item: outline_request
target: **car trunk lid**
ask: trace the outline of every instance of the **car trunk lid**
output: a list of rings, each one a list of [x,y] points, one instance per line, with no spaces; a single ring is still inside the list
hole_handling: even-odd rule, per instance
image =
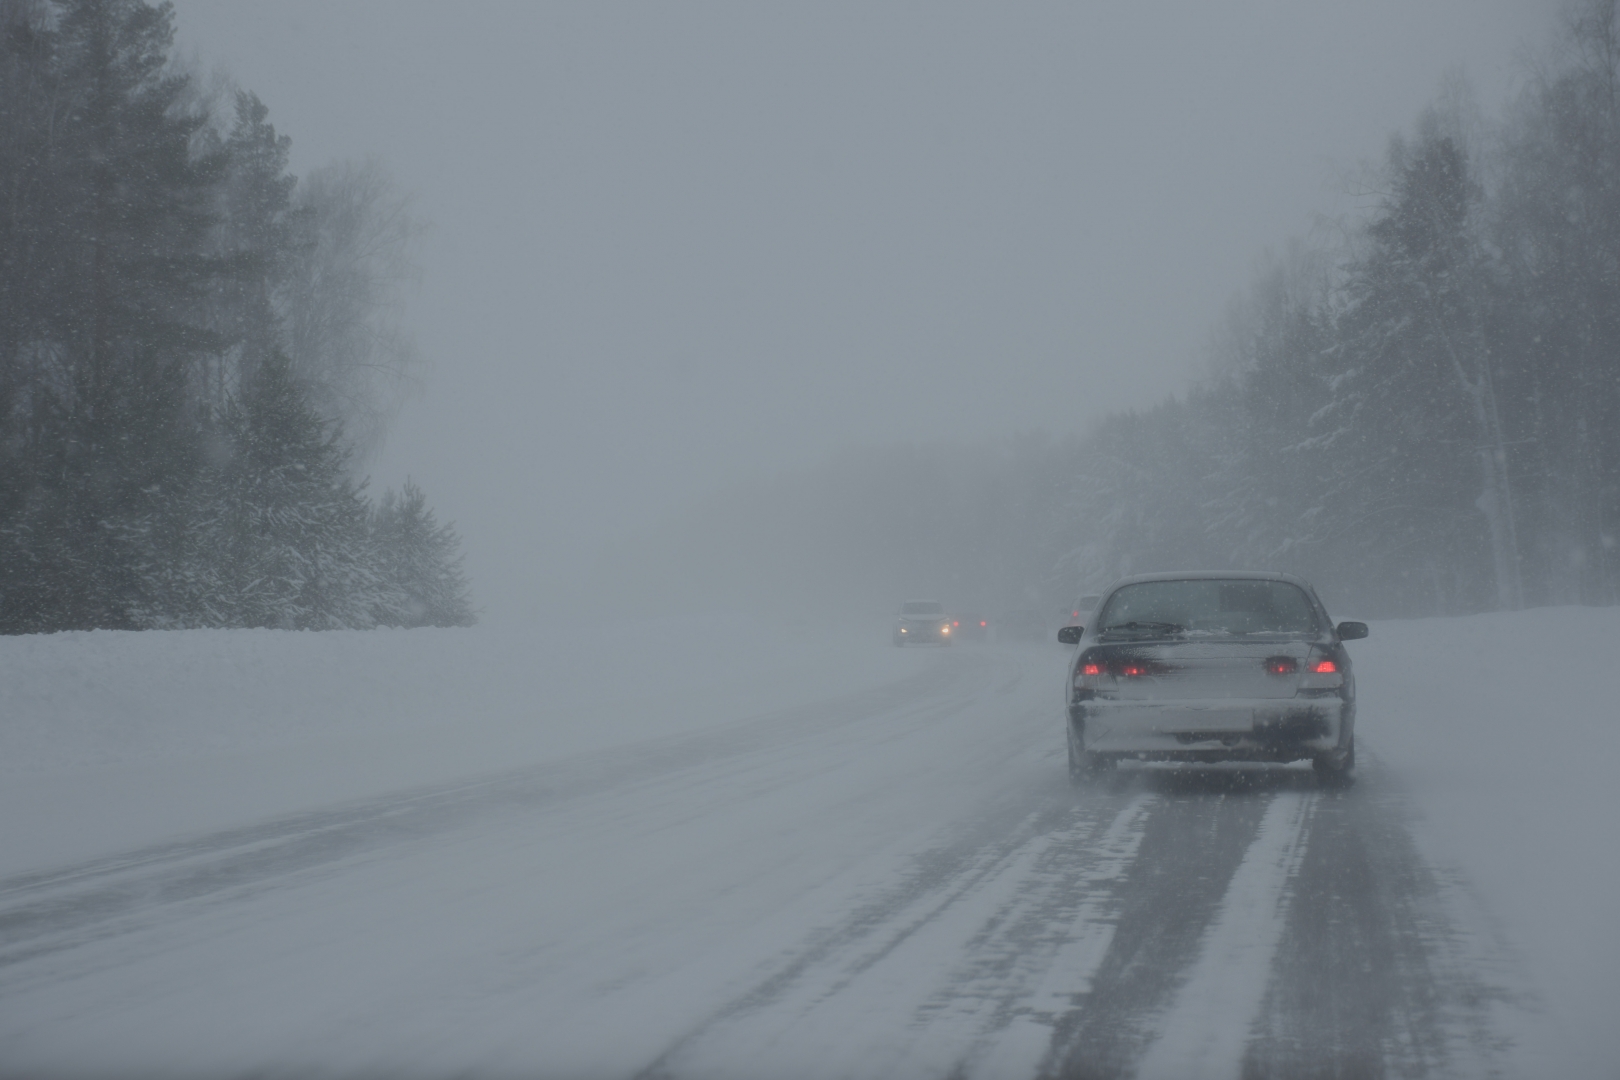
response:
[[[1149,643],[1117,647],[1110,665],[1113,693],[1107,695],[1119,700],[1176,701],[1223,699],[1274,699],[1295,697],[1311,650],[1310,642],[1274,639],[1267,641],[1242,641]]]

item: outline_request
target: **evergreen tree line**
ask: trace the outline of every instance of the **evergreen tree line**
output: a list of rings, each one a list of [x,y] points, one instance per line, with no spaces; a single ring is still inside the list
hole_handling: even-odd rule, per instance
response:
[[[1188,396],[1142,415],[1115,417],[1086,439],[1067,489],[1065,535],[1075,540],[1058,559],[1087,584],[1130,570],[1190,565],[1273,567],[1300,572],[1369,613],[1416,616],[1563,603],[1620,603],[1620,28],[1616,0],[1584,0],[1567,10],[1560,44],[1501,119],[1487,122],[1455,88],[1421,119],[1412,135],[1394,139],[1374,187],[1375,207],[1333,244],[1297,248],[1260,277],[1218,340],[1215,375]]]
[[[375,444],[410,352],[389,318],[390,289],[409,268],[403,252],[412,227],[405,206],[375,166],[340,165],[298,181],[286,171],[290,141],[270,124],[266,107],[245,90],[226,95],[226,108],[171,60],[172,10],[140,0],[0,0],[0,631],[11,633],[93,628],[220,627],[346,628],[469,624],[473,619],[455,531],[439,523],[414,484],[373,502],[352,476],[353,453]]]
[[[658,543],[686,561],[653,574],[661,582],[684,576],[766,603],[861,602],[861,596],[932,595],[979,611],[1054,610],[1124,574],[1189,568],[1280,569],[1313,579],[1334,605],[1370,616],[1424,616],[1547,604],[1620,602],[1620,34],[1615,0],[1585,0],[1566,12],[1560,44],[1499,119],[1483,120],[1462,91],[1448,91],[1374,171],[1361,215],[1314,244],[1300,243],[1270,262],[1215,336],[1210,374],[1191,390],[1144,412],[1114,415],[1069,440],[1027,440],[975,452],[933,446],[853,453],[812,472],[723,497],[659,531]]]

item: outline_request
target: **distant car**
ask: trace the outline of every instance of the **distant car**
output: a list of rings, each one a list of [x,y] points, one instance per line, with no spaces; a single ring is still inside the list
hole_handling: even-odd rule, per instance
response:
[[[924,643],[947,645],[953,642],[953,628],[942,604],[936,601],[908,601],[903,603],[897,616],[893,631],[892,640],[896,646]]]
[[[978,614],[969,613],[950,616],[952,638],[956,641],[984,641],[989,635],[989,619]]]
[[[1309,759],[1324,782],[1348,781],[1355,764],[1355,685],[1345,641],[1367,637],[1364,622],[1332,623],[1314,589],[1301,579],[1274,573],[1179,573],[1127,577],[1103,594],[1088,625],[1062,628],[1058,640],[1080,646],[1069,670],[1067,735],[1070,776],[1081,782],[1123,759],[1193,762],[1238,761],[1283,762]]]
[[[1070,608],[1063,612],[1062,625],[1066,626],[1083,625],[1084,619],[1095,607],[1100,598],[1100,595],[1085,595],[1073,603]]]

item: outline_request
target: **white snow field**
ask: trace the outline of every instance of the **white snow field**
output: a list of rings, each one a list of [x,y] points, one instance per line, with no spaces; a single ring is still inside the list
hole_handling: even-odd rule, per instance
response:
[[[1054,646],[893,650],[882,627],[843,631],[722,618],[528,630],[98,633],[0,638],[0,1075],[845,1077],[1115,1075],[1286,1075],[1328,1061],[1365,1074],[1613,1077],[1620,1066],[1620,871],[1619,711],[1609,687],[1620,660],[1620,609],[1560,609],[1382,624],[1356,644],[1362,782],[1348,793],[1318,791],[1308,768],[1248,770],[1241,786],[1138,768],[1099,791],[1073,791],[1064,772],[1060,690],[1067,650]],[[1354,995],[1316,1002],[1341,969],[1313,966],[1309,926],[1364,921],[1332,945]],[[1312,1033],[1311,1018],[1332,1015],[1345,1027]]]

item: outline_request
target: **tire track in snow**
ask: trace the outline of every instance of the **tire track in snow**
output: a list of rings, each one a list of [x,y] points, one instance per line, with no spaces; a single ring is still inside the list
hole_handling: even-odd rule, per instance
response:
[[[1079,875],[1053,871],[1043,903],[1026,904],[1002,938],[1006,947],[1016,948],[1027,963],[1031,954],[1051,957],[1032,992],[1020,984],[994,1001],[994,1033],[968,1055],[953,1072],[986,1080],[1015,1076],[1034,1076],[1049,1050],[1057,1024],[1077,993],[1086,993],[1114,938],[1116,907],[1113,886],[1123,878],[1137,856],[1153,795],[1143,792],[1136,795],[1096,843],[1098,861]],[[979,1019],[958,1006],[948,1012],[949,1021]],[[1056,850],[1050,855],[1068,865],[1075,861],[1072,851]],[[1071,906],[1076,895],[1082,899],[1072,913],[1052,908]]]
[[[1526,1002],[1503,988],[1526,979],[1490,934],[1471,934],[1454,920],[1467,899],[1422,859],[1404,825],[1411,814],[1396,785],[1376,757],[1364,752],[1361,781],[1354,790],[1323,795],[1314,810],[1310,843],[1301,862],[1264,1006],[1252,1033],[1243,1070],[1247,1077],[1322,1075],[1500,1076],[1508,1044],[1493,1010],[1524,1007]]]
[[[1406,828],[1411,814],[1375,756],[1364,754],[1361,783],[1349,790],[1319,791],[1309,774],[1297,771],[1149,773],[1147,788],[1163,795],[1121,893],[1125,904],[1109,955],[1058,1031],[1042,1074],[1062,1078],[1136,1077],[1501,1076],[1508,1044],[1493,1021],[1500,1009],[1524,1005],[1507,987],[1524,980],[1498,950],[1457,924],[1457,897],[1418,853]]]
[[[51,871],[25,873],[0,880],[0,968],[138,928],[157,911],[178,904],[245,896],[303,874],[500,815],[526,812],[565,801],[658,782],[674,774],[716,765],[801,740],[821,737],[874,717],[937,716],[970,707],[975,691],[998,662],[990,654],[972,654],[896,682],[843,697],[725,724],[699,732],[617,747],[475,779],[417,789],[139,849]]]
[[[1289,886],[1304,854],[1307,831],[1317,797],[1315,793],[1283,792],[1271,798],[1246,854],[1230,880],[1220,906],[1204,936],[1201,953],[1161,1023],[1161,1034],[1135,1066],[1138,1080],[1181,1080],[1193,1076],[1215,1080],[1240,1076],[1248,1034],[1261,1005],[1269,972],[1282,935],[1289,897]]]
[[[1075,804],[1066,790],[1040,795],[1049,804],[1019,821],[993,820],[951,844],[916,857],[914,871],[839,922],[812,935],[794,957],[690,1032],[639,1075],[643,1077],[790,1075],[850,1077],[953,1073],[985,1046],[1001,1050],[1000,1035],[1015,1019],[1034,1024],[1036,1047],[1023,1029],[996,1059],[1033,1072],[1049,1037],[1051,988],[1083,980],[1107,950],[1108,889],[1131,862],[1152,796],[1139,792]]]
[[[1068,1079],[1127,1076],[1161,1031],[1157,1021],[1204,950],[1206,931],[1217,917],[1231,882],[1243,863],[1276,796],[1293,792],[1315,792],[1314,777],[1295,771],[1198,771],[1147,771],[1138,781],[1162,796],[1145,822],[1143,840],[1126,878],[1118,885],[1119,913],[1109,950],[1087,987],[1073,990],[1071,1010],[1059,1020],[1041,1075]]]

